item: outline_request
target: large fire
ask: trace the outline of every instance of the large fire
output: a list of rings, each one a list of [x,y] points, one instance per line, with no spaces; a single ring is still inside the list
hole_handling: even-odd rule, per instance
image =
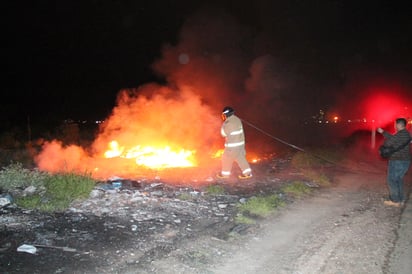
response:
[[[61,142],[55,140],[44,145],[43,150],[37,157],[37,163],[40,169],[52,172],[67,171],[87,171],[97,178],[105,178],[116,176],[131,178],[135,178],[153,171],[158,172],[173,168],[179,168],[183,173],[182,168],[197,167],[208,173],[220,163],[212,158],[211,152],[222,146],[223,142],[219,131],[221,121],[217,110],[214,114],[209,107],[202,102],[201,98],[188,89],[173,90],[169,88],[155,85],[150,85],[138,90],[125,90],[119,94],[116,107],[112,111],[111,115],[102,123],[96,138],[90,147],[86,148],[75,145],[66,146]]]
[[[128,159],[134,159],[137,165],[141,166],[145,166],[149,168],[154,168],[159,169],[163,168],[184,167],[191,167],[196,166],[196,162],[194,157],[195,151],[180,149],[174,151],[168,146],[160,148],[155,147],[151,146],[142,146],[138,145],[134,147],[128,148],[119,145],[117,141],[113,141],[109,143],[109,148],[104,154],[105,158],[109,158],[120,157]]]
[[[119,93],[114,107],[108,117],[102,117],[104,121],[101,125],[93,141],[84,146],[68,144],[55,140],[45,143],[36,160],[39,169],[51,172],[66,170],[84,171],[91,172],[94,177],[105,178],[116,176],[127,178],[138,178],[145,172],[152,175],[160,172],[175,175],[186,173],[195,174],[198,178],[204,174],[213,175],[219,170],[221,153],[218,149],[223,147],[224,141],[220,135],[220,113],[225,104],[233,105],[241,112],[247,108],[251,114],[266,117],[262,112],[255,112],[257,108],[273,115],[273,108],[263,106],[279,97],[277,81],[276,72],[272,71],[272,58],[265,56],[249,70],[250,63],[255,57],[245,53],[245,48],[232,46],[250,39],[248,28],[244,28],[230,16],[205,13],[197,14],[184,24],[179,35],[182,41],[173,46],[168,43],[162,50],[162,57],[154,62],[151,67],[155,73],[166,84],[149,83],[133,88],[127,88]],[[253,49],[251,44],[246,48]]]

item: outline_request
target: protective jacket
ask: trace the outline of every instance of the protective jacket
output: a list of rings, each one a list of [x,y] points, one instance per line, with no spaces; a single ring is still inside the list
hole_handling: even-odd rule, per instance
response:
[[[224,152],[222,156],[222,169],[221,174],[224,176],[230,176],[233,162],[237,162],[244,175],[251,174],[251,169],[246,159],[245,144],[245,137],[241,120],[235,115],[231,115],[226,119],[222,125],[221,130],[221,134],[225,139],[225,148]]]
[[[221,130],[221,135],[226,138],[225,139],[225,147],[237,147],[244,146],[245,144],[245,138],[242,123],[240,119],[236,116],[232,115],[226,119],[222,125]]]

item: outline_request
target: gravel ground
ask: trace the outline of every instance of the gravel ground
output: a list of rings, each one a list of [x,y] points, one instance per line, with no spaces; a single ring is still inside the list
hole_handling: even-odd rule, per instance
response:
[[[290,168],[286,159],[277,160],[254,168],[258,172],[254,180],[241,184],[236,180],[221,184],[225,189],[225,194],[209,195],[204,187],[188,187],[170,186],[157,180],[135,181],[123,181],[122,189],[111,189],[104,185],[95,189],[89,199],[74,204],[65,212],[50,214],[22,210],[12,206],[2,208],[0,212],[0,270],[4,273],[263,273],[409,273],[412,237],[410,201],[403,209],[384,206],[383,201],[387,194],[383,162],[364,168],[360,165],[350,171],[333,168],[327,171],[334,179],[333,186],[325,188],[315,188],[312,193],[300,199],[285,198],[286,206],[267,218],[261,219],[254,225],[237,224],[234,220],[236,213],[236,204],[258,194],[277,193],[281,185],[302,175]],[[36,254],[16,251],[23,244],[36,245]],[[409,174],[407,180],[407,191],[412,180]]]

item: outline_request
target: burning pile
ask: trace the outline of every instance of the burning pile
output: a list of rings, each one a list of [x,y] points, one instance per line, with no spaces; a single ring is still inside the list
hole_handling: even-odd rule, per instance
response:
[[[136,90],[125,90],[119,93],[117,104],[109,118],[102,124],[98,136],[93,143],[89,151],[74,145],[64,147],[58,140],[46,144],[43,150],[37,158],[37,162],[40,169],[52,172],[64,171],[91,172],[96,177],[104,177],[113,175],[135,177],[142,168],[158,169],[182,167],[194,167],[200,163],[205,164],[211,161],[210,149],[221,145],[222,140],[218,136],[220,122],[217,114],[212,113],[211,109],[202,103],[199,97],[189,90],[182,90],[176,91],[169,88],[155,85],[148,85]]]

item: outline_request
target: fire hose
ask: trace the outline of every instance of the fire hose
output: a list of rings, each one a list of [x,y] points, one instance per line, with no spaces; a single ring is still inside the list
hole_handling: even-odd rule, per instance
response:
[[[285,145],[297,150],[311,155],[324,161],[328,162],[332,164],[337,165],[337,163],[327,159],[321,156],[307,151],[302,148],[287,142],[263,130],[251,123],[241,118],[240,118],[242,122],[255,129],[265,135]]]
[[[265,131],[253,124],[241,118],[239,119],[245,124],[253,128],[263,134],[287,146],[292,147],[292,148],[307,154],[324,161],[347,170],[350,170],[354,172],[360,172],[352,168],[344,166],[338,163],[325,158],[320,155],[310,152],[307,151],[302,148],[287,142]],[[366,173],[372,173],[377,174],[376,172],[367,171]],[[365,173],[365,171],[362,172]]]
[[[281,143],[291,147],[302,152],[306,152],[304,149],[292,144],[285,141],[272,135],[261,129],[249,122],[245,120],[240,118],[242,122],[246,124],[260,132],[269,137]]]

